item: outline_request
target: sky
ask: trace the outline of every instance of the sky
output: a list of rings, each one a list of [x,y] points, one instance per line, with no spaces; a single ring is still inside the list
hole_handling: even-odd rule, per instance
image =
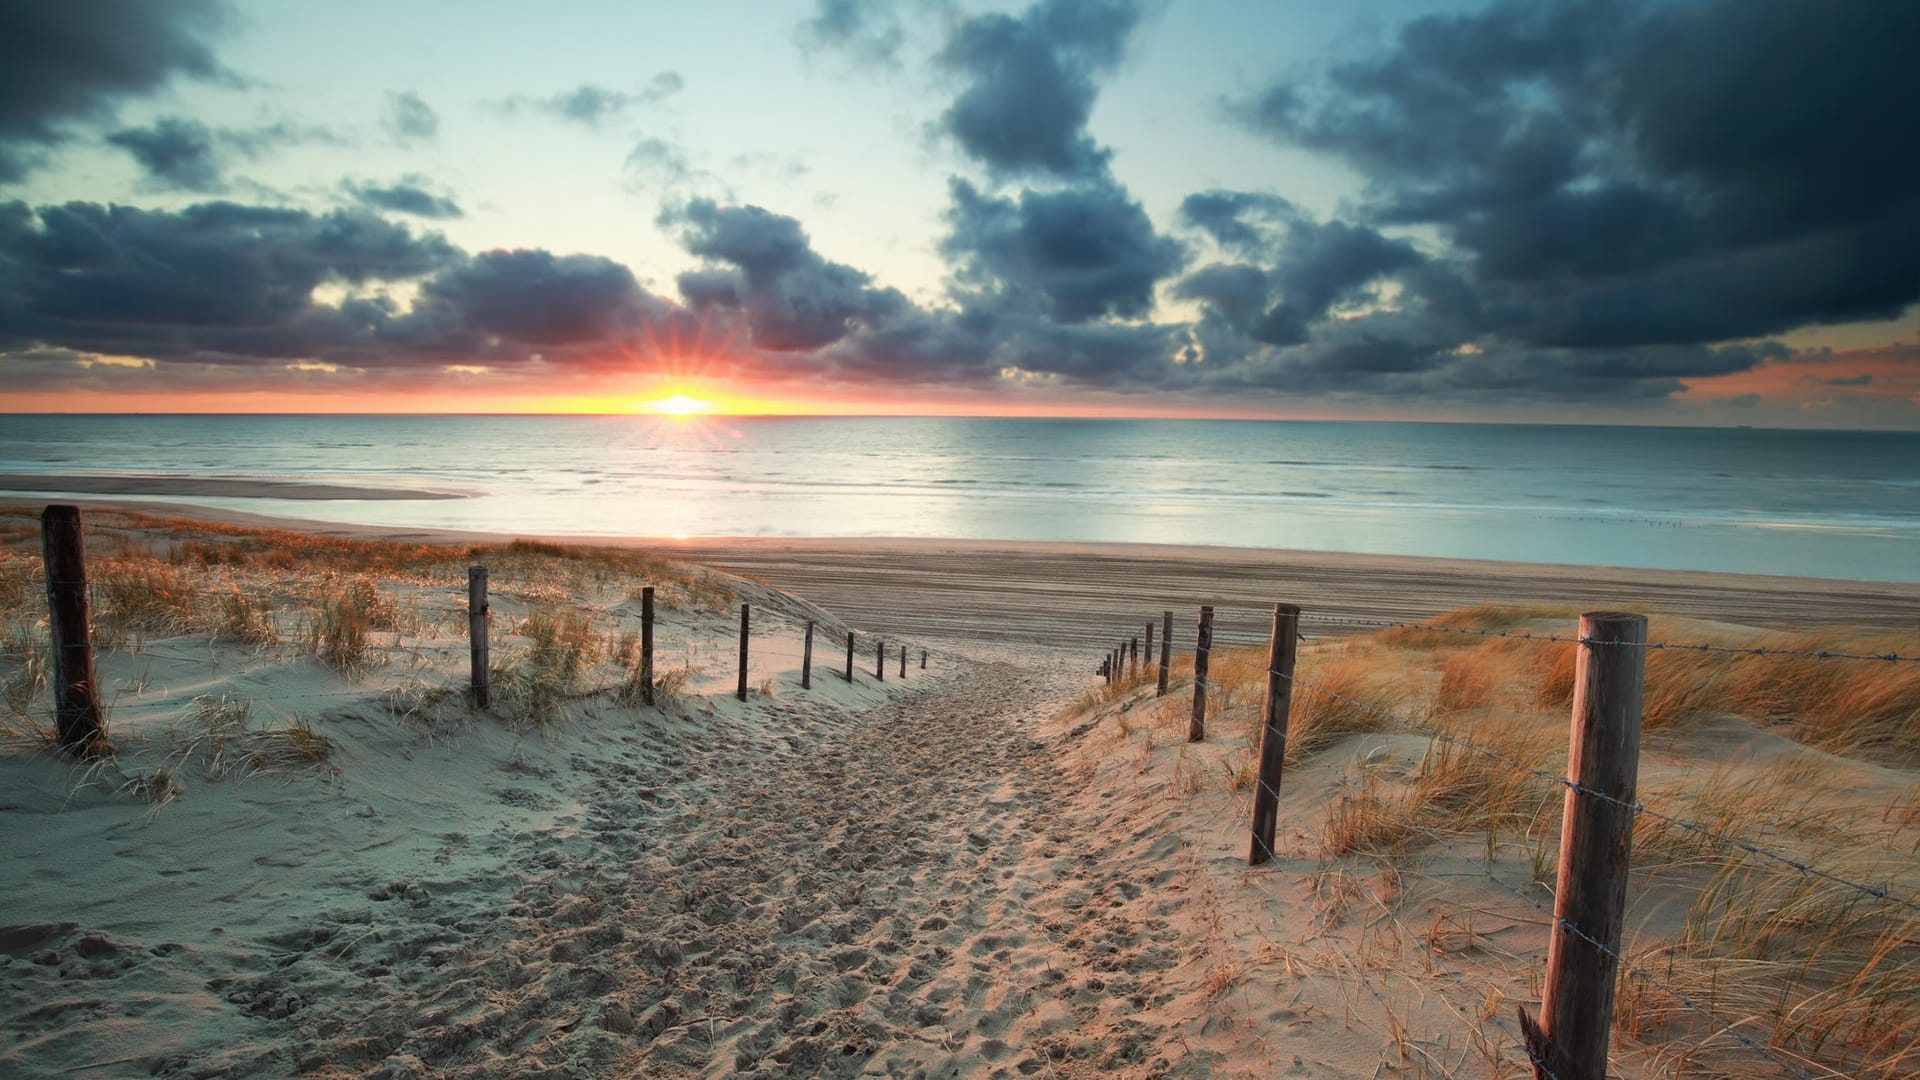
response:
[[[1920,102],[1905,54],[1920,37],[1920,5],[1854,0],[1515,0],[1511,2],[1232,0],[625,2],[21,0],[0,7],[0,411],[655,411],[1212,416],[1920,428],[1920,150],[1907,127]]]

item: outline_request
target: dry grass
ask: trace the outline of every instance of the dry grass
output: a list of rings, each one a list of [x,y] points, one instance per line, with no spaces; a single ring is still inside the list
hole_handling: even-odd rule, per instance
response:
[[[1629,920],[1631,963],[1810,1073],[1885,1078],[1920,1075],[1920,915],[1716,840],[1720,833],[1906,898],[1920,897],[1920,781],[1901,785],[1896,770],[1920,765],[1920,666],[1675,650],[1648,650],[1640,798],[1667,818],[1645,813],[1636,820],[1631,887],[1641,906]],[[1577,647],[1563,642],[1397,630],[1303,648],[1290,716],[1287,767],[1293,791],[1332,784],[1316,840],[1327,859],[1362,858],[1405,869],[1427,858],[1461,859],[1462,837],[1483,836],[1490,861],[1517,842],[1534,880],[1552,888],[1564,791],[1552,778],[1563,772]],[[1250,792],[1266,652],[1218,650],[1212,659],[1209,755],[1184,747],[1172,765],[1171,791],[1198,796]],[[1769,1076],[1764,1061],[1649,981],[1623,974],[1616,1018],[1637,1049],[1678,1076]],[[1729,646],[1911,654],[1912,637],[1834,630],[1814,639],[1656,617],[1649,638]],[[1437,626],[1571,636],[1577,626],[1573,609],[1480,607],[1439,617]],[[1122,713],[1119,722],[1147,751],[1165,734]],[[1125,692],[1100,688],[1082,697],[1081,709],[1111,707]],[[1430,932],[1472,948],[1477,936],[1453,925]],[[1728,741],[1755,747],[1752,757],[1721,763]],[[1862,804],[1863,783],[1898,793]],[[1340,747],[1369,751],[1357,762],[1330,754]],[[1337,891],[1322,906],[1336,913],[1345,901]],[[1809,748],[1781,748],[1777,734]]]
[[[314,732],[307,721],[296,717],[283,726],[267,728],[254,726],[251,700],[220,695],[196,698],[172,729],[178,746],[170,757],[174,769],[196,761],[208,779],[244,779],[261,774],[293,775],[327,768],[332,754],[331,740]]]

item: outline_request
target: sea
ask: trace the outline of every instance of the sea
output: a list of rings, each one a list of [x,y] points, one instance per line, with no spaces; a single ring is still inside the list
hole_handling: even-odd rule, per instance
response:
[[[218,415],[70,416],[0,415],[0,474],[253,477],[460,493],[458,500],[325,500],[219,497],[157,499],[321,521],[538,534],[799,537],[916,537],[1218,545],[1920,582],[1920,433],[1749,429],[1411,423],[1124,419],[561,416]]]

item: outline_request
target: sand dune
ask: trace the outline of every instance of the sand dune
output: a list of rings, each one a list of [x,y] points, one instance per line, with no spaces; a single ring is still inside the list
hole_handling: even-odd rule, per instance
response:
[[[861,542],[685,543],[673,549],[799,587],[800,597],[613,552],[415,547],[416,532],[315,529],[404,538],[378,582],[400,608],[362,672],[330,670],[298,639],[307,608],[361,572],[328,567],[329,545],[281,561],[264,536],[88,510],[102,565],[150,551],[196,554],[150,580],[216,598],[243,587],[270,604],[285,631],[277,644],[246,645],[194,626],[125,634],[100,659],[119,758],[103,766],[69,762],[32,743],[44,697],[9,706],[0,765],[0,822],[10,839],[8,909],[0,923],[0,1072],[10,1076],[626,1077],[631,1076],[1474,1076],[1515,1074],[1510,1006],[1535,1000],[1545,924],[1529,905],[1487,885],[1483,862],[1530,891],[1528,826],[1502,842],[1449,832],[1408,861],[1328,853],[1321,819],[1370,784],[1402,784],[1422,770],[1428,742],[1404,731],[1359,735],[1288,775],[1277,863],[1245,868],[1244,726],[1254,704],[1225,660],[1207,742],[1184,743],[1184,691],[1159,700],[1140,688],[1094,697],[1089,651],[1139,608],[1212,599],[1244,637],[1264,597],[1311,590],[1346,613],[1416,618],[1461,600],[1661,603],[1717,618],[1771,611],[1897,627],[1913,613],[1914,587],[1264,553]],[[1676,791],[1723,763],[1761,780],[1818,765],[1825,814],[1858,816],[1897,849],[1910,772],[1819,753],[1731,721],[1652,746],[1644,775]],[[547,712],[473,714],[464,703],[464,565],[493,560],[497,658],[526,669],[535,612],[582,612],[604,648]],[[681,673],[680,691],[653,708],[619,697],[615,642],[635,619],[631,590],[650,572],[676,593],[662,620],[662,665]],[[31,643],[37,554],[26,508],[1,514],[0,583],[19,599],[0,664],[12,702]],[[749,700],[733,699],[735,607],[746,599],[757,612]],[[1629,1077],[1666,1075],[1659,1042],[1623,1044],[1614,1072]],[[326,752],[250,759],[303,726]],[[800,627],[820,621],[812,690],[799,688]],[[890,647],[886,683],[872,677],[874,638],[915,652],[905,680]],[[855,681],[839,676],[841,617],[860,634]],[[1654,898],[1637,928],[1666,933],[1683,911]],[[208,702],[251,710],[239,726],[210,724]],[[1307,652],[1337,659],[1349,645],[1323,634]]]

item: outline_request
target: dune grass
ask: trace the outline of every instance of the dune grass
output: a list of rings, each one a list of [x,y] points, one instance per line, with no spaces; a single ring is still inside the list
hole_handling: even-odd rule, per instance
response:
[[[1780,1056],[1815,1073],[1889,1078],[1920,1074],[1920,923],[1914,911],[1745,851],[1722,835],[1911,899],[1920,892],[1920,666],[1675,650],[1647,651],[1640,798],[1659,812],[1636,818],[1630,893],[1685,912],[1678,925],[1627,925],[1629,962]],[[1552,887],[1565,790],[1551,778],[1564,773],[1577,652],[1571,643],[1396,629],[1302,648],[1290,715],[1286,767],[1296,786],[1316,768],[1332,782],[1317,807],[1301,806],[1327,873],[1360,858],[1405,875],[1439,854],[1484,849],[1489,868],[1518,850],[1524,867],[1504,874]],[[1213,653],[1209,741],[1220,744],[1211,756],[1181,745],[1173,765],[1173,790],[1187,796],[1221,790],[1248,797],[1265,681],[1265,647]],[[1726,1077],[1764,1075],[1766,1062],[1650,980],[1626,974],[1619,983],[1618,1029],[1680,1076]],[[1911,637],[1836,629],[1817,636],[1764,633],[1688,620],[1654,618],[1649,639],[1728,646],[1912,653]],[[1571,608],[1480,606],[1437,617],[1435,626],[1573,636],[1577,613]],[[1722,765],[1712,755],[1725,740],[1776,740],[1769,757]],[[1861,776],[1910,776],[1886,806],[1861,804]],[[1102,687],[1080,703],[1094,709],[1120,695]]]

